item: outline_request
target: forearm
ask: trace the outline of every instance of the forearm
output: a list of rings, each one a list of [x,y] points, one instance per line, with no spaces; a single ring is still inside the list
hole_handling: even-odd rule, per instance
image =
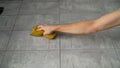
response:
[[[75,22],[68,24],[61,24],[56,26],[56,30],[55,31],[63,32],[67,33],[78,34],[86,34],[94,32],[92,26],[94,22],[94,20],[87,20],[85,21]]]
[[[95,24],[94,25],[98,30],[99,31],[111,28],[115,26],[119,26],[120,24],[120,9],[119,9],[115,11],[107,14],[97,19]]]
[[[65,33],[80,34],[86,34],[93,33],[103,30],[116,26],[120,25],[120,9],[111,13],[109,13],[95,20],[89,20],[77,22],[72,23],[68,24],[61,24],[54,27],[56,28],[55,31],[65,32]]]

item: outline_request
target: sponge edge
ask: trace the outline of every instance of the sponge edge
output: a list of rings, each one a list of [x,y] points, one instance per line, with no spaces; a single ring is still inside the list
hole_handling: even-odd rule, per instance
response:
[[[56,37],[57,33],[55,32],[54,32],[50,34],[46,34],[45,37],[49,39],[54,39]]]
[[[38,37],[43,36],[44,30],[37,31],[37,26],[39,25],[37,25],[33,27],[31,33],[30,34],[31,36],[35,36]],[[44,35],[44,37],[48,38],[49,39],[54,39],[56,37],[57,33],[58,32],[52,32],[54,33]]]

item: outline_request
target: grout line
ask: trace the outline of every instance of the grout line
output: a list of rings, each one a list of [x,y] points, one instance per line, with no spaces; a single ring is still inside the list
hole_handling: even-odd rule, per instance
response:
[[[61,68],[61,36],[59,34],[59,58],[60,68]],[[59,14],[58,12],[59,20],[59,25],[60,23],[60,0],[58,4],[59,4]]]
[[[57,15],[59,13],[32,13],[28,14],[19,14],[20,16],[27,15]]]
[[[59,2],[59,0],[55,1],[43,1],[45,0],[41,1],[37,1],[31,0],[32,1],[27,1],[21,0],[25,3],[32,3],[43,2],[43,3],[46,2]]]
[[[20,16],[29,15],[27,16],[32,15],[57,15],[59,13],[54,13],[56,14],[52,13],[45,13],[47,14],[42,13],[38,13],[26,14],[19,14],[21,13],[17,14]],[[3,16],[17,16],[15,15],[0,15]]]
[[[6,51],[4,52],[3,59],[1,60],[1,63],[3,63],[5,58],[4,58],[6,54],[7,51],[7,48],[11,38],[14,27],[15,25],[18,14],[20,10],[20,8],[22,4],[22,2],[21,2],[20,7],[18,8],[18,12],[15,19],[15,22],[12,29],[8,31],[10,31],[10,34],[8,39],[8,42],[6,43],[6,47],[5,50],[2,50],[2,51]],[[1,50],[0,51],[1,51]]]
[[[99,49],[100,50],[96,49],[62,49],[58,48],[60,49],[47,49],[35,50],[6,50],[9,51],[49,51],[56,50],[60,50],[63,51],[61,50],[65,51],[76,50],[82,50],[95,51],[102,51]],[[7,51],[5,50],[0,50],[1,51]],[[101,50],[105,50],[107,49],[103,49]],[[113,49],[115,48],[110,48]],[[120,48],[116,48],[119,49],[120,49]],[[109,47],[108,49],[110,49]],[[60,43],[60,42],[59,41],[59,43]],[[60,46],[59,45],[59,47],[60,47]]]
[[[8,51],[4,50],[0,50],[1,51],[7,51],[5,52],[12,51],[59,51],[59,49],[50,49],[48,50],[6,50]]]
[[[75,50],[86,50],[93,51],[98,50],[96,51],[101,51],[101,49],[60,49],[64,51]],[[109,48],[108,47],[108,49],[109,49]],[[104,50],[105,50],[105,49],[104,48]]]
[[[1,60],[1,64],[2,64],[5,58],[4,58],[6,54],[7,50],[7,47],[9,43],[10,39],[12,35],[12,31],[10,29],[10,34],[8,40],[8,42],[6,42],[6,46],[5,50],[2,50],[3,51],[4,51],[3,59]],[[1,51],[1,50],[0,50],[0,51]]]
[[[113,46],[113,48],[117,57],[117,58],[120,61],[120,59],[117,51],[117,49],[120,49],[120,48],[116,48],[117,47],[117,45]],[[112,42],[114,44],[114,42]],[[116,43],[116,42],[115,42]]]
[[[1,16],[17,16],[15,15],[0,15]]]
[[[22,5],[22,1],[19,8],[18,7],[18,12],[15,19],[15,22],[12,29],[11,30],[10,38],[9,39],[7,44],[6,49],[7,50],[8,45],[10,41],[12,35],[16,22],[17,19],[19,15],[18,15],[20,11]]]
[[[59,2],[59,0],[55,1],[43,1],[45,0],[41,1],[37,1],[31,0],[33,1],[27,1],[22,0],[18,1],[0,1],[1,2],[9,2],[7,3],[12,2],[19,2],[28,3],[32,3],[45,2]]]

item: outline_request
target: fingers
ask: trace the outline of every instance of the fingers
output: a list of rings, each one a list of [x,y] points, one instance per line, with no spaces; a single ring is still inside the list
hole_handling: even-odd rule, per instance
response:
[[[38,25],[37,27],[37,31],[44,30],[44,27],[48,25],[49,24],[45,24],[41,25]]]
[[[37,27],[38,29],[44,26],[42,25],[38,25]]]
[[[38,25],[37,28],[36,32],[37,31],[43,30],[43,25]]]
[[[49,28],[48,24],[42,24],[44,25],[39,25],[37,26],[37,30],[36,31],[44,30],[45,32],[44,31],[43,35],[50,34],[51,32],[50,28]]]
[[[39,28],[41,29],[37,29],[36,31],[39,31],[44,29]]]
[[[41,28],[46,26],[48,24],[44,24],[42,25],[38,25],[37,28]]]

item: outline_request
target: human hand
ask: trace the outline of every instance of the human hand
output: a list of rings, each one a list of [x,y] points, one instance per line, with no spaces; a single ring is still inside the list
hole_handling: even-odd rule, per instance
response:
[[[52,25],[44,24],[42,25],[38,25],[37,30],[37,31],[44,30],[44,31],[43,35],[50,34],[55,31],[55,25]]]

